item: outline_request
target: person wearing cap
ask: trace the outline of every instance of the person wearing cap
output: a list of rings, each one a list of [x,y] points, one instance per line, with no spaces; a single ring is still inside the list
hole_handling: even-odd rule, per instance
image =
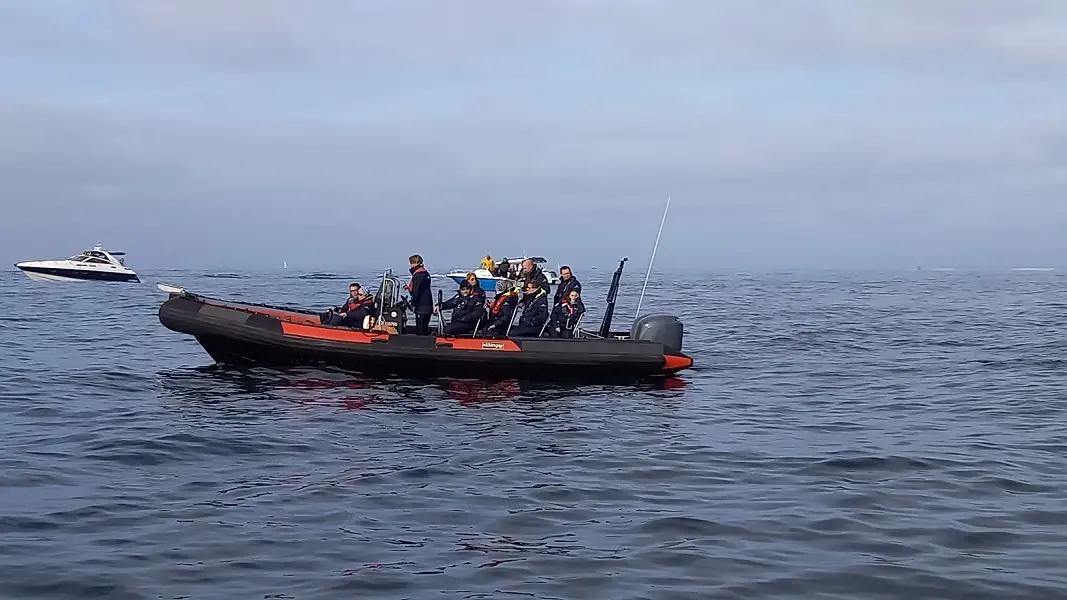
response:
[[[442,303],[439,308],[434,306],[435,314],[441,310],[452,310],[450,321],[443,329],[442,335],[453,336],[473,333],[479,320],[484,314],[484,298],[479,295],[472,293],[472,287],[466,279],[460,283],[457,295]]]

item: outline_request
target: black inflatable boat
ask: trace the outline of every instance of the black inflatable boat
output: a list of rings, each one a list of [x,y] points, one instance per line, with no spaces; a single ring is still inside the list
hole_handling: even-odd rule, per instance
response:
[[[159,321],[170,330],[192,335],[217,363],[279,365],[320,364],[371,374],[406,376],[441,376],[497,379],[502,378],[559,380],[632,381],[668,377],[693,366],[693,359],[681,352],[683,325],[674,315],[648,315],[636,320],[630,331],[610,331],[610,324],[625,258],[614,274],[602,323],[598,331],[577,330],[574,338],[442,336],[435,327],[430,336],[416,336],[412,325],[407,325],[406,302],[400,298],[401,282],[387,271],[374,299],[377,331],[322,325],[317,312],[295,308],[234,302],[204,297],[181,289],[162,285],[158,286],[171,294],[159,309]]]

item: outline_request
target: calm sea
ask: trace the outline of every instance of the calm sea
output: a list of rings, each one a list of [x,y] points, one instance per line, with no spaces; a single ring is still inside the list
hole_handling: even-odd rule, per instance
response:
[[[0,273],[0,597],[7,599],[468,598],[660,599],[683,598],[869,598],[1048,599],[1067,595],[1067,280],[1061,271],[654,275],[644,310],[677,311],[687,322],[685,345],[699,366],[671,389],[554,386],[549,384],[374,380],[319,370],[218,370],[190,337],[166,331],[158,322],[159,282],[177,283],[207,295],[319,307],[340,303],[350,280],[373,283],[372,273],[312,275],[282,271],[241,275],[145,271],[143,284],[35,283],[14,271]],[[594,319],[600,318],[609,270],[579,272]],[[634,267],[625,279],[616,324],[631,319],[642,277]]]

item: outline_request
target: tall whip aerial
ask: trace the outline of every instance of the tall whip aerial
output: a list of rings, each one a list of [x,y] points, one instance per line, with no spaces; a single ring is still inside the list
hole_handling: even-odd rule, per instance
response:
[[[641,307],[651,272],[652,267],[666,218],[670,203],[671,198],[669,195],[665,208],[653,250],[643,287],[639,299],[634,319],[636,320],[640,313]]]

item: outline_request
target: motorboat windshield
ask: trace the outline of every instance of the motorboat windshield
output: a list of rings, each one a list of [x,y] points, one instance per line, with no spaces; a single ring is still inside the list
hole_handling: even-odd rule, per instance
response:
[[[117,264],[124,266],[125,264],[123,259],[124,253],[110,253],[97,248],[92,250],[84,251],[67,259],[73,263],[90,264],[98,264],[102,265]]]

